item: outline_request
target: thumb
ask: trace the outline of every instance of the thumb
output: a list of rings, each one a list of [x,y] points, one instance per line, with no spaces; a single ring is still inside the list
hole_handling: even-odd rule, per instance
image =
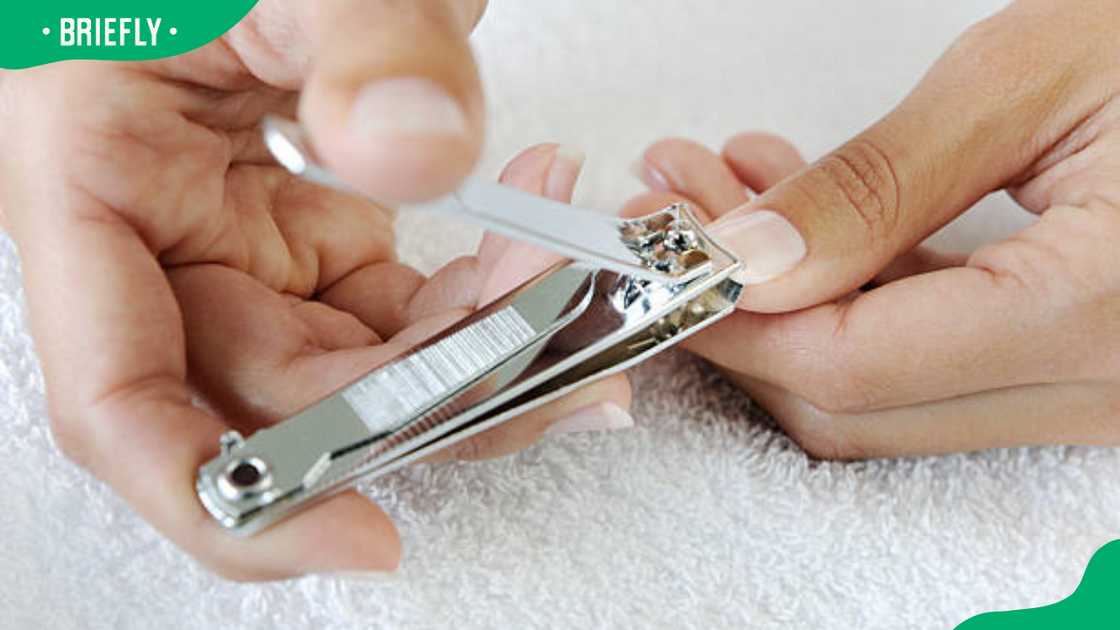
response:
[[[1054,93],[1063,64],[1031,74],[1014,67],[1031,56],[1014,53],[1013,46],[1021,46],[1022,35],[1007,27],[1013,15],[1000,15],[980,29],[965,33],[899,107],[851,141],[710,226],[711,233],[744,261],[746,288],[740,301],[741,308],[759,312],[782,312],[803,308],[844,296],[870,280],[900,254],[907,251],[990,192],[1007,185],[1037,160],[1040,150],[1058,141],[1078,121],[1078,93]],[[1053,103],[1069,103],[1057,111]]]
[[[483,107],[478,74],[467,39],[484,1],[422,0],[411,2],[352,0],[321,0],[311,4],[313,63],[300,103],[300,114],[324,163],[356,188],[388,202],[423,200],[451,191],[472,168],[478,157],[483,135]]]
[[[913,111],[903,107],[855,138],[746,205],[721,217],[710,229],[713,236],[739,256],[744,264],[743,278],[747,285],[739,306],[757,312],[781,312],[808,307],[846,295],[872,279],[881,269],[1000,184],[1000,176],[990,163],[981,165],[968,158],[972,141],[967,130],[951,134],[933,133],[924,122],[937,112]]]

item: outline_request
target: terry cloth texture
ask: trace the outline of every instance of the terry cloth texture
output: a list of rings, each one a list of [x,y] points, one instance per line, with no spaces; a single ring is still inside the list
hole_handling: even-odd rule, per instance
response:
[[[104,486],[59,456],[49,436],[41,378],[24,321],[15,248],[0,238],[0,578],[0,629],[68,629],[631,628],[947,628],[980,611],[1046,604],[1073,591],[1092,552],[1120,532],[1120,451],[1088,448],[1021,449],[934,458],[845,464],[812,462],[740,394],[704,365],[682,353],[667,354],[634,371],[636,429],[612,434],[558,437],[499,462],[418,466],[377,482],[367,491],[397,519],[407,553],[400,574],[373,583],[321,577],[268,585],[229,584],[209,575],[155,533]],[[490,101],[490,141],[483,169],[490,174],[517,149],[538,141],[560,141],[584,149],[589,157],[577,201],[609,210],[639,189],[627,169],[650,139],[669,134],[691,136],[714,147],[737,129],[768,129],[788,134],[813,157],[867,125],[901,97],[959,30],[1002,4],[992,1],[937,3],[885,0],[839,3],[822,0],[614,2],[495,0],[476,37]],[[426,271],[475,246],[479,232],[426,217],[406,216],[401,224],[405,257]],[[995,198],[946,240],[972,245],[1024,222],[1004,198]]]

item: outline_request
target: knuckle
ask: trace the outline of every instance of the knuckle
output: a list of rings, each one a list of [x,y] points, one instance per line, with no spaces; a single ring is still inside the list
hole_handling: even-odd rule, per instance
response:
[[[850,142],[820,161],[816,171],[823,180],[825,190],[831,190],[840,203],[840,207],[864,226],[866,235],[872,240],[893,232],[899,225],[902,202],[901,197],[902,192],[893,160],[885,149],[871,139],[860,138]]]
[[[1120,292],[1112,246],[1120,236],[1120,222],[1108,214],[1081,208],[1061,206],[1048,209],[1037,223],[1003,241],[981,247],[969,258],[968,265],[990,271],[997,279],[1011,283],[1035,297],[1050,304],[1051,312],[1067,312],[1072,308],[1095,301],[1098,296]]]
[[[1046,297],[1056,311],[1060,306],[1060,302],[1067,302],[1072,298],[1063,288],[1066,284],[1057,279],[1058,271],[1064,264],[1055,250],[1048,248],[1041,248],[1030,242],[1021,235],[998,243],[982,246],[969,257],[968,265],[990,272],[994,283],[1011,285],[1026,294],[1041,298]]]
[[[1113,340],[1120,339],[1120,289],[1112,246],[1120,232],[1110,225],[1109,218],[1082,208],[1056,207],[1046,211],[1037,223],[1006,240],[980,248],[968,260],[969,267],[987,272],[991,286],[1006,293],[1015,301],[1018,323],[1041,351],[1051,353],[1045,368],[1047,374],[1059,373],[1068,378],[1111,382],[1120,377],[1120,344]]]

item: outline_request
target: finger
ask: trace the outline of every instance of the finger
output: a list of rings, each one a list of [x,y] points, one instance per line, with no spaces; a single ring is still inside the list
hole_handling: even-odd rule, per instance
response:
[[[37,172],[5,178],[6,199],[23,206],[35,199],[41,211],[19,214],[12,227],[22,254],[31,321],[50,394],[51,411],[60,447],[106,482],[162,533],[218,573],[240,579],[270,579],[317,571],[390,569],[396,565],[400,544],[388,518],[373,504],[352,495],[340,498],[245,541],[231,537],[210,518],[195,496],[193,483],[199,466],[217,453],[217,439],[227,426],[194,406],[184,382],[186,363],[182,325],[173,295],[158,264],[136,231],[102,204]],[[325,527],[332,532],[331,541],[317,541]]]
[[[559,260],[560,256],[526,245],[488,234],[476,259],[468,257],[449,264],[418,289],[407,308],[412,325],[399,332],[391,341],[398,347],[410,347],[463,316],[478,303],[484,304],[536,275]],[[431,461],[456,458],[475,459],[500,456],[521,450],[537,440],[554,424],[556,432],[617,429],[632,426],[633,421],[625,410],[629,405],[629,385],[624,376],[615,376],[590,385],[545,406],[480,434],[432,457]],[[531,147],[513,159],[502,172],[501,182],[529,192],[562,201],[570,200],[582,162],[582,155],[554,144]],[[484,277],[486,283],[475,299],[465,298],[472,288],[477,288]],[[334,303],[339,304],[338,293],[327,297]]]
[[[629,200],[620,211],[620,216],[626,218],[634,218],[648,215],[672,205],[680,203],[688,204],[690,208],[704,224],[710,222],[711,218],[707,210],[691,199],[674,192],[651,191],[639,195]]]
[[[396,335],[412,321],[410,306],[415,295],[429,281],[420,272],[407,265],[387,261],[370,263],[353,271],[317,295],[319,300],[337,309],[353,315],[382,339],[388,339]]]
[[[209,404],[238,429],[249,432],[277,421],[321,398],[362,373],[348,362],[340,366],[330,363],[331,350],[370,346],[378,342],[377,336],[353,316],[324,304],[278,294],[244,273],[219,265],[193,265],[169,271],[168,276],[182,313],[190,381],[202,393]],[[378,345],[369,367],[391,358],[396,350]],[[301,369],[310,357],[325,359],[314,371]]]
[[[630,402],[629,383],[625,376],[616,375],[591,384],[548,404],[470,438],[432,456],[431,460],[493,458],[519,451],[534,443],[547,432],[557,433],[596,430],[616,430],[633,426],[633,421],[627,412]],[[508,164],[500,179],[505,184],[558,201],[570,201],[583,159],[581,154],[557,145],[539,145],[523,152]],[[535,276],[561,260],[560,256],[526,244],[494,237],[480,250],[480,265],[488,268],[488,277],[479,297],[480,304],[485,304]]]
[[[716,217],[747,202],[748,196],[743,184],[720,157],[702,145],[685,139],[667,139],[656,143],[646,150],[639,165],[641,179],[653,190],[664,192],[675,192],[691,199],[695,203],[707,209],[711,216]]]
[[[938,251],[928,247],[918,247],[913,250],[903,253],[893,261],[871,281],[870,287],[879,287],[908,277],[956,267],[962,267],[966,265],[969,256],[965,254]]]
[[[584,159],[583,154],[577,150],[559,145],[545,144],[530,148],[517,156],[507,165],[500,179],[503,183],[533,194],[566,203],[570,202]],[[534,277],[564,259],[559,255],[525,243],[488,235],[480,248],[479,257],[484,280],[479,293],[479,305],[484,305]]]
[[[1085,48],[1066,46],[1052,36],[1052,29],[1045,17],[1015,5],[959,40],[897,109],[833,153],[722,219],[713,229],[718,238],[741,255],[747,268],[743,279],[752,285],[743,294],[741,307],[760,312],[791,311],[841,296],[867,282],[887,264],[993,190],[1002,188],[1097,105],[1095,89],[1082,89]],[[1042,55],[1053,61],[1026,80],[1019,80],[1021,59]],[[992,63],[975,63],[979,57]]]
[[[161,253],[161,262],[168,266],[199,261],[220,262],[246,271],[275,290],[308,297],[319,291],[327,290],[346,276],[367,265],[394,261],[393,211],[356,196],[331,190],[294,177],[279,167],[264,167],[244,164],[231,167],[224,178],[225,198],[221,212],[236,217],[236,228],[222,230],[216,239],[207,222],[203,221],[175,246]],[[206,208],[207,213],[214,214],[216,209]]]
[[[615,375],[590,384],[556,400],[453,445],[429,457],[425,461],[474,460],[497,458],[518,452],[534,444],[546,435],[552,436],[570,433],[597,431],[613,431],[631,428],[634,422],[628,411],[631,401],[631,392],[628,379],[623,375]]]
[[[976,252],[965,266],[909,277],[862,294],[848,302],[824,305],[789,314],[772,315],[737,313],[685,344],[717,363],[775,383],[830,411],[853,412],[919,403],[1005,387],[1109,378],[1104,366],[1114,365],[1107,348],[1092,340],[1120,333],[1114,308],[1100,306],[1114,268],[1108,244],[1120,239],[1120,223],[1113,212],[1056,207],[1014,238]]]
[[[429,280],[411,268],[397,263],[378,262],[356,270],[319,295],[323,302],[354,315],[384,339],[392,338],[410,324],[451,309],[471,309],[487,302],[520,283],[520,274],[534,275],[560,258],[524,244],[513,244],[506,238],[487,233],[476,257],[463,257],[444,266]],[[538,195],[549,195],[556,200],[569,201],[583,160],[579,152],[553,144],[541,144],[525,150],[508,164],[501,177],[501,182]],[[512,246],[516,250],[508,257],[504,256]]]
[[[499,183],[548,198],[570,203],[585,157],[582,152],[577,149],[556,144],[547,143],[533,146],[521,152],[508,162],[499,176]],[[486,232],[478,251],[479,264],[484,277],[489,277],[496,269],[512,241],[504,236],[491,232]]]
[[[725,145],[722,152],[723,159],[743,184],[757,193],[765,192],[786,178],[803,169],[806,165],[805,160],[794,146],[787,140],[777,135],[760,132],[743,132],[731,138]]]
[[[414,2],[368,2],[361,0],[331,0],[306,4],[311,31],[313,62],[300,105],[301,115],[325,164],[347,181],[375,198],[394,201],[427,199],[450,191],[472,168],[479,155],[483,133],[483,106],[478,74],[467,39],[483,2],[467,3],[438,0]]]
[[[195,265],[170,271],[169,277],[182,311],[190,379],[211,408],[218,410],[237,428],[250,432],[277,422],[336,391],[341,386],[386,363],[465,316],[468,309],[444,309],[441,314],[412,324],[384,343],[355,316],[319,302],[279,295],[244,273],[218,265]]]
[[[771,413],[786,432],[810,455],[816,458],[849,460],[874,458],[922,456],[989,449],[1060,444],[1114,446],[1120,443],[1120,434],[1112,411],[1120,401],[1120,396],[1110,386],[1088,383],[1035,385],[983,392],[966,396],[916,405],[858,414],[830,413],[781,388],[741,374],[727,374],[756,401]],[[1057,417],[1068,421],[1055,422]]]
[[[901,255],[893,261],[864,288],[880,286],[906,277],[965,265],[968,257],[964,254],[940,252],[928,247],[919,247]],[[641,194],[628,201],[620,212],[620,216],[630,218],[644,216],[676,203],[686,203],[695,211],[704,223],[710,222],[708,213],[691,199],[680,194],[657,192],[653,191]]]
[[[184,313],[191,378],[199,387],[211,406],[238,420],[237,428],[251,431],[277,422],[336,390],[339,386],[387,362],[465,316],[470,311],[458,308],[414,323],[385,344],[367,347],[356,319],[321,304],[283,298],[242,273],[215,265],[201,265],[174,271],[171,279]],[[558,427],[553,433],[627,428],[634,423],[625,410],[630,406],[630,392],[627,380],[621,375],[602,380],[460,444],[441,459],[496,457],[521,450],[541,437],[555,423]],[[327,352],[320,336],[324,333],[334,345],[352,340],[356,345]],[[330,330],[315,330],[321,325]]]
[[[247,539],[235,537],[219,527],[198,501],[193,488],[198,466],[217,454],[217,439],[228,427],[193,406],[178,383],[166,388],[154,382],[107,399],[87,410],[82,419],[98,424],[95,449],[100,453],[91,469],[125,498],[149,523],[215,573],[234,580],[275,580],[315,573],[387,571],[396,568],[400,555],[400,540],[389,518],[370,501],[353,492],[344,493]]]
[[[487,277],[484,273],[480,259],[475,256],[462,256],[440,268],[431,278],[427,278],[412,268],[398,263],[375,263],[354,272],[318,296],[322,302],[356,317],[383,339],[391,339],[412,324],[454,309],[473,310],[478,306]]]

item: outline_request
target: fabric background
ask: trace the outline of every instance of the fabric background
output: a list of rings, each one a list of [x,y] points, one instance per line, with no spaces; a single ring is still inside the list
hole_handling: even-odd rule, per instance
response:
[[[42,382],[24,322],[17,258],[10,242],[0,239],[0,569],[0,628],[403,628],[584,627],[942,628],[984,610],[1047,604],[1073,591],[1092,552],[1120,532],[1120,451],[1084,448],[1020,449],[936,458],[847,464],[812,462],[749,402],[708,368],[683,354],[666,354],[635,371],[637,429],[610,435],[559,437],[512,458],[488,463],[416,467],[378,482],[368,492],[397,518],[407,551],[402,571],[383,580],[366,582],[320,577],[271,585],[229,585],[207,574],[162,539],[101,484],[57,455],[48,433]],[[812,158],[861,129],[899,99],[960,30],[1002,4],[993,0],[946,2],[911,0],[661,1],[495,0],[475,39],[488,87],[492,124],[484,171],[491,174],[521,146],[558,140],[585,149],[590,159],[576,201],[609,210],[640,189],[627,170],[647,142],[666,134],[691,136],[717,147],[730,132],[751,128],[785,132]],[[474,248],[478,231],[411,214],[402,220],[404,256],[426,270]],[[1001,196],[989,200],[938,242],[966,249],[1024,223],[1027,219]]]

